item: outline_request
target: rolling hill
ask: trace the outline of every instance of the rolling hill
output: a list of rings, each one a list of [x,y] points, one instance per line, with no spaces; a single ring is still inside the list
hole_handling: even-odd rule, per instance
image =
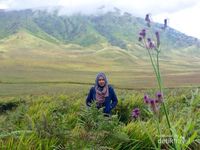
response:
[[[146,27],[144,19],[135,17],[128,13],[109,12],[99,15],[83,15],[79,14],[69,15],[59,15],[57,11],[53,12],[49,12],[42,10],[22,10],[18,11],[0,11],[0,18],[0,78],[1,84],[14,83],[56,82],[61,83],[75,82],[78,83],[93,83],[96,73],[100,71],[105,71],[110,78],[110,82],[119,87],[136,88],[153,87],[154,76],[149,61],[148,56],[145,50],[138,46],[138,32],[142,29]],[[165,84],[168,86],[178,86],[199,85],[200,81],[198,77],[200,73],[200,40],[186,35],[169,27],[161,35],[163,49],[161,59],[162,73],[167,82]],[[153,29],[161,31],[162,24],[153,23]]]

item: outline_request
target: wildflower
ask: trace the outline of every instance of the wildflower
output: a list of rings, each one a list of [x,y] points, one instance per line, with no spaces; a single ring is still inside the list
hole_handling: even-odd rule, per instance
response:
[[[144,98],[144,102],[148,104],[149,103],[149,99],[148,95],[145,95]]]
[[[155,46],[153,42],[151,41],[149,44],[149,48],[151,49],[155,48]]]
[[[151,23],[150,18],[150,14],[146,14],[145,21],[147,22],[147,26],[150,27],[150,21]]]
[[[164,19],[164,29],[168,28],[167,27],[167,19]]]
[[[146,14],[145,19],[145,21],[149,22],[150,20],[150,15],[148,14]]]
[[[151,108],[154,113],[158,113],[159,109],[158,105],[157,104],[155,99],[150,99],[150,104]]]
[[[138,40],[140,43],[142,41],[142,37],[139,37]]]
[[[148,48],[151,49],[155,48],[155,46],[153,42],[149,37],[147,40],[148,44]]]
[[[144,29],[138,34],[143,38],[145,38],[146,34],[146,30]]]
[[[161,93],[159,92],[156,93],[156,98],[155,99],[147,97],[149,96],[145,94],[144,97],[144,102],[149,105],[152,111],[157,114],[158,112],[159,114],[159,107],[160,109],[159,104],[160,103],[162,102],[162,97],[163,97]]]
[[[132,117],[136,119],[137,118],[139,117],[140,113],[140,109],[138,108],[134,108],[132,112]]]
[[[160,36],[158,31],[156,32],[155,32],[157,43],[157,48],[159,48],[160,44]]]
[[[161,92],[157,92],[156,96],[157,98],[157,100],[159,103],[163,101],[163,96]]]

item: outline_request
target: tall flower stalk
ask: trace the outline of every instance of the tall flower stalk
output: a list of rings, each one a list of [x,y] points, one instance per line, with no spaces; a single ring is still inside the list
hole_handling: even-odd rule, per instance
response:
[[[146,96],[146,97],[146,101],[144,96],[145,103],[149,103],[151,107],[153,112],[158,116],[159,110],[158,106],[160,105],[156,104],[159,103],[163,106],[165,116],[167,121],[168,127],[170,131],[171,137],[172,135],[174,149],[178,149],[177,148],[173,134],[172,129],[172,127],[169,119],[169,115],[165,104],[164,97],[163,92],[164,94],[163,85],[163,84],[160,71],[160,67],[159,58],[161,50],[160,45],[161,44],[160,39],[160,32],[158,31],[157,30],[154,34],[152,30],[151,23],[150,14],[147,14],[145,18],[145,20],[147,24],[147,29],[142,29],[140,33],[139,34],[139,41],[142,45],[147,51],[150,59],[151,64],[155,73],[159,91],[160,95],[157,95],[157,97],[162,96],[162,102],[157,100],[157,102],[156,101],[156,99],[151,99],[147,98],[149,96]],[[164,25],[162,28],[164,31],[167,27],[167,19],[164,20]],[[159,121],[157,122],[159,133],[161,134]],[[148,35],[151,35],[149,38]]]

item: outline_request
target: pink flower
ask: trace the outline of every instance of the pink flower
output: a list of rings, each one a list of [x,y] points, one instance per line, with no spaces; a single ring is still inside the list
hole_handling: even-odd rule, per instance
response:
[[[157,92],[156,94],[157,100],[159,103],[163,102],[163,94],[161,92]]]
[[[160,44],[160,36],[158,31],[156,32],[155,32],[157,43],[157,48],[159,48]]]
[[[145,19],[146,23],[147,21],[147,26],[150,27],[151,20],[150,19],[150,14],[146,14]]]
[[[168,23],[167,19],[164,19],[164,29],[168,28],[167,27],[167,21]]]
[[[139,33],[140,37],[145,38],[146,34],[146,30],[144,29]]]
[[[144,98],[144,102],[148,104],[149,103],[149,99],[148,95],[145,95]]]
[[[144,103],[148,104],[153,112],[155,113],[159,113],[159,107],[161,102],[162,104],[163,100],[163,96],[161,92],[157,92],[156,94],[156,98],[152,99],[154,98],[149,98],[147,94],[144,95]]]
[[[140,113],[140,109],[138,108],[134,108],[132,112],[132,117],[136,119],[137,118],[139,117]]]

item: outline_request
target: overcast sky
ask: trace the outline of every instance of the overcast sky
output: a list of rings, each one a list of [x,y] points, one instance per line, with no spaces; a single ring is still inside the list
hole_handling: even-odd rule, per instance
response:
[[[61,6],[65,7],[63,13],[71,14],[79,12],[86,14],[90,14],[97,13],[100,7],[105,6],[104,11],[109,10],[114,7],[116,7],[123,11],[129,12],[138,17],[144,17],[146,13],[151,13],[152,17],[154,21],[162,23],[164,18],[169,18],[169,25],[174,28],[188,35],[196,37],[200,39],[200,23],[199,19],[200,11],[200,0],[0,0],[0,9],[16,9],[37,8],[57,6]]]

